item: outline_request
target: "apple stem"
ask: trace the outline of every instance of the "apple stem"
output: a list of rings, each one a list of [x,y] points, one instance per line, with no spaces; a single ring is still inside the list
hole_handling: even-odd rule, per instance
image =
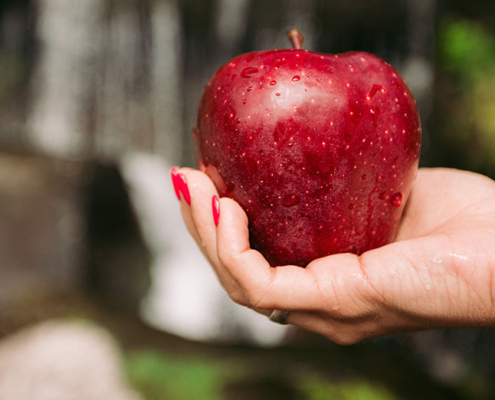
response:
[[[287,32],[287,34],[293,46],[293,49],[299,50],[302,49],[302,45],[304,40],[304,38],[300,31],[297,29],[292,29]]]

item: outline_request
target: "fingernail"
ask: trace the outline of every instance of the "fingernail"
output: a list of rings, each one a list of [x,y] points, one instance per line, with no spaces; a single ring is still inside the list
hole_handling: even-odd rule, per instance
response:
[[[178,173],[176,179],[178,180],[179,188],[183,195],[184,199],[188,205],[191,205],[191,199],[190,194],[185,176],[181,173]]]
[[[180,202],[180,196],[179,183],[177,179],[176,167],[172,167],[170,171],[171,178],[174,189],[176,195]]]
[[[218,227],[220,215],[220,206],[218,197],[215,194],[212,198],[212,205],[213,217],[215,225]]]

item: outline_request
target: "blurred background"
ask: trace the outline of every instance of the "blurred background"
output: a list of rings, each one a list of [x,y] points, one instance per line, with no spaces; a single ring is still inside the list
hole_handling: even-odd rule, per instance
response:
[[[495,2],[488,0],[354,0],[349,2],[326,0],[0,0],[0,399],[108,399],[112,400],[255,399],[495,399],[495,333],[489,329],[431,331],[373,339],[345,348],[303,331],[278,326],[230,302],[184,229],[168,175],[171,165],[194,166],[191,136],[197,105],[204,85],[217,69],[239,53],[257,50],[290,47],[285,31],[296,26],[305,34],[305,49],[327,53],[360,50],[376,53],[399,69],[417,99],[423,126],[422,166],[442,166],[466,169],[495,177]]]

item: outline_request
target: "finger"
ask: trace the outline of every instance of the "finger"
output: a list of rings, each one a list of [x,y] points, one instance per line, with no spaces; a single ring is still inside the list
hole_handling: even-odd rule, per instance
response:
[[[191,211],[191,207],[187,203],[184,196],[181,192],[181,185],[179,181],[180,177],[179,174],[183,175],[185,184],[187,185],[187,175],[189,171],[193,170],[189,168],[172,168],[172,180],[176,179],[176,184],[174,181],[174,188],[176,189],[176,193],[181,203],[181,213],[187,229],[190,234],[193,238],[202,252],[206,255],[203,247],[201,244],[201,240],[192,216]]]
[[[365,284],[356,256],[348,254],[336,255],[318,260],[303,268],[291,265],[273,268],[259,252],[250,248],[248,222],[245,213],[237,203],[229,199],[221,199],[221,213],[220,221],[217,231],[217,246],[219,259],[245,293],[252,307],[267,309],[293,310],[305,310],[318,311],[341,304],[356,306],[358,300],[346,298],[360,290]],[[356,290],[348,290],[352,286],[356,286]]]
[[[211,198],[219,195],[213,183],[207,175],[199,171],[190,169],[181,169],[180,172],[185,178],[191,199],[190,207],[183,199],[182,204],[182,213],[188,229],[198,245],[207,258],[214,269],[221,283],[230,295],[238,300],[243,300],[238,298],[241,294],[240,288],[223,266],[217,256],[216,233],[216,228],[213,218]]]
[[[186,202],[182,202],[183,215],[187,218],[193,232],[197,239],[199,247],[202,248],[212,262],[219,262],[216,256],[216,236],[215,227],[213,223],[211,206],[209,202],[213,195],[219,196],[212,181],[203,173],[196,170],[188,169],[183,169],[179,171],[184,175],[191,198],[191,203],[188,207]]]

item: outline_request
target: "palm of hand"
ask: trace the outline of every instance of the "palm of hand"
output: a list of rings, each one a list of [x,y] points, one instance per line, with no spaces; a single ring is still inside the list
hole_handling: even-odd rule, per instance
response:
[[[229,199],[221,199],[221,218],[218,228],[213,224],[209,200],[216,192],[210,180],[201,172],[183,169],[193,198],[191,208],[183,202],[182,211],[189,230],[210,261],[222,284],[233,300],[265,314],[273,309],[290,310],[288,322],[321,334],[339,343],[354,343],[368,337],[404,331],[456,326],[487,326],[495,322],[495,183],[486,177],[468,172],[445,169],[432,169],[420,170],[409,200],[394,243],[365,253],[360,257],[350,254],[338,254],[315,260],[304,269],[294,266],[271,268],[259,252],[250,249],[246,216],[238,204]]]

